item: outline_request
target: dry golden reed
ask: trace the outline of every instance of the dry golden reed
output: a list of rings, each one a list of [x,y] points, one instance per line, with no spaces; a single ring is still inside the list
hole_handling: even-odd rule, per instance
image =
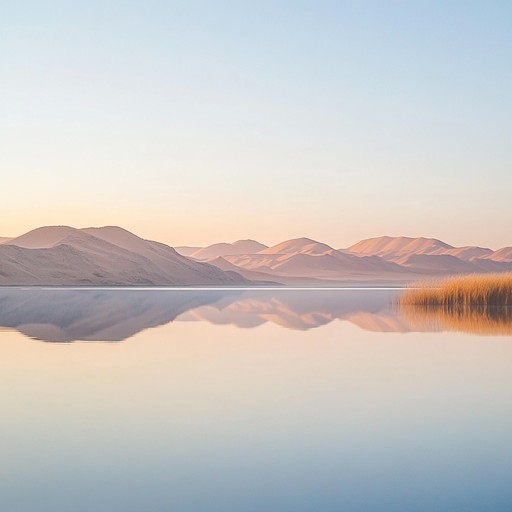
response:
[[[512,335],[512,274],[488,274],[486,275],[472,275],[448,278],[441,281],[427,283],[406,289],[399,299],[400,313],[411,321],[432,328],[487,335]]]
[[[450,306],[512,306],[512,273],[504,274],[478,274],[448,278],[438,281],[433,281],[422,284],[416,284],[412,287],[405,290],[399,300],[400,305],[441,306],[445,307]]]

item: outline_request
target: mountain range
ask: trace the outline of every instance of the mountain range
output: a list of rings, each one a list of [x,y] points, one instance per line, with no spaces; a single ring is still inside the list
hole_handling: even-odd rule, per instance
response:
[[[125,229],[113,226],[80,229],[64,226],[51,226],[38,228],[15,238],[0,237],[0,285],[131,286],[202,286],[296,285],[319,286],[352,282],[399,283],[436,276],[473,273],[512,271],[512,247],[505,247],[496,251],[480,247],[455,247],[434,238],[382,237],[367,239],[347,248],[336,249],[324,243],[307,238],[290,239],[270,247],[255,240],[240,240],[233,243],[219,243],[204,247],[171,247],[162,243],[143,239]]]
[[[177,251],[199,261],[212,263],[222,269],[237,271],[250,280],[252,273],[257,272],[259,279],[271,278],[283,281],[292,279],[341,280],[367,280],[384,279],[400,281],[406,281],[428,277],[456,274],[512,271],[512,247],[507,247],[494,251],[490,249],[476,246],[455,247],[437,239],[420,237],[416,238],[384,236],[363,240],[347,248],[336,249],[326,244],[307,238],[299,238],[285,241],[271,247],[264,246],[260,251],[242,254],[239,247],[253,244],[257,247],[264,245],[252,240],[244,240],[229,244],[217,244],[202,248],[188,248],[176,247]]]

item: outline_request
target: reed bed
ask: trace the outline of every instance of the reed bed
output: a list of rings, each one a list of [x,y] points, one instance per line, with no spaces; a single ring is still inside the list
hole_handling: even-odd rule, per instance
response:
[[[401,306],[407,305],[416,306],[438,306],[446,308],[457,308],[475,306],[497,307],[502,306],[512,306],[512,272],[503,274],[478,274],[448,278],[438,281],[433,281],[417,284],[405,290],[398,301]]]
[[[422,283],[417,283],[404,291],[398,301],[400,312],[403,316],[414,323],[436,330],[450,330],[476,334],[497,335],[512,335],[512,273],[504,274],[489,274],[460,276]]]

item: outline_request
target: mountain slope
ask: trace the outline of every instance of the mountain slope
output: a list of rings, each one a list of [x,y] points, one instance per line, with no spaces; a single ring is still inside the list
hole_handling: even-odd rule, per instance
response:
[[[355,255],[342,253],[317,242],[298,243],[294,240],[292,244],[287,242],[253,255],[227,256],[223,258],[237,267],[253,271],[263,272],[275,276],[282,276],[337,280],[353,277],[402,276],[409,274],[409,270],[377,257],[359,257]],[[300,251],[286,253],[282,251],[291,251],[296,248]],[[280,251],[276,253],[268,253],[270,249]]]
[[[419,238],[403,237],[394,237],[385,236],[362,240],[345,250],[349,252],[360,255],[374,255],[387,258],[394,257],[406,254],[430,254],[440,250],[444,250],[453,249],[453,247],[437,239],[420,237]]]
[[[278,254],[293,254],[297,253],[312,254],[321,254],[334,249],[327,245],[308,238],[298,238],[296,239],[291,239],[280,243],[271,247],[269,247],[259,251],[259,254],[269,254],[273,255]]]
[[[491,249],[474,246],[467,246],[463,247],[456,247],[449,249],[440,249],[430,254],[442,254],[454,256],[465,261],[472,261],[478,258],[486,257],[491,255],[494,253]]]
[[[512,247],[504,247],[488,255],[484,256],[484,258],[499,262],[512,262]]]
[[[425,254],[409,254],[394,261],[405,267],[412,269],[416,272],[430,274],[444,274],[448,273],[453,274],[478,272],[480,269],[470,262],[464,261],[454,256],[446,254],[439,255]]]
[[[202,249],[202,247],[194,246],[177,246],[173,248],[182,256],[189,257],[195,252],[201,249]]]
[[[80,230],[73,228],[60,226],[56,227],[39,228],[0,246],[0,284],[5,285],[29,284],[38,285],[216,285],[247,284],[248,280],[233,272],[225,272],[212,265],[195,261],[182,256],[168,246],[155,242],[146,241],[120,228],[105,228]]]
[[[14,245],[18,247],[25,248],[40,249],[53,247],[60,242],[66,237],[71,235],[75,235],[79,230],[68,226],[50,226],[37,228],[26,233],[9,241],[9,245]]]
[[[256,253],[267,248],[267,246],[256,241],[248,239],[246,240],[239,240],[233,243],[218,243],[198,250],[191,253],[190,256],[195,259],[202,260],[206,260],[229,255],[249,254]]]

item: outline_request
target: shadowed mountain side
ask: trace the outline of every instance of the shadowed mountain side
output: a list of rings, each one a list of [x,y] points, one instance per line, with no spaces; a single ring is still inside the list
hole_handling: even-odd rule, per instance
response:
[[[488,272],[492,273],[501,272],[508,272],[512,271],[512,261],[497,261],[493,259],[481,258],[472,260],[472,262],[477,268],[479,272]]]
[[[83,230],[60,226],[37,229],[0,246],[0,285],[202,285],[237,285],[250,283],[245,278],[233,272],[225,272],[212,265],[195,261],[179,255],[175,250],[163,244],[144,240],[120,228],[94,228]]]
[[[465,261],[472,261],[478,258],[486,257],[494,254],[491,249],[474,246],[467,246],[465,247],[455,247],[451,249],[441,249],[432,253],[433,255],[442,254],[453,256]]]
[[[474,258],[469,261],[462,260],[455,256],[447,254],[413,254],[394,259],[394,261],[404,267],[419,274],[433,275],[462,274],[467,274],[485,272],[507,272],[512,270],[512,263],[503,261],[495,261],[491,259],[478,258]]]
[[[248,270],[242,267],[238,267],[222,257],[219,257],[212,260],[208,260],[207,262],[225,271],[233,271],[252,281],[256,281],[262,284],[277,284],[297,286],[326,286],[326,281],[321,279],[317,279],[310,277],[304,277],[284,276],[262,272],[255,270]],[[340,283],[332,282],[332,286]],[[331,283],[330,280],[327,284]]]
[[[145,329],[169,323],[184,312],[218,300],[222,298],[222,292],[210,291],[206,294],[189,291],[108,290],[32,289],[6,289],[0,290],[0,325],[4,328],[15,329],[29,337],[40,340],[64,342],[71,341],[122,341]]]
[[[484,256],[484,258],[489,259],[491,259],[498,262],[512,262],[512,247],[505,247],[496,251],[489,255]]]
[[[396,262],[405,267],[412,269],[416,272],[429,274],[446,273],[467,273],[478,272],[478,267],[471,263],[461,260],[454,256],[448,255],[412,254],[395,259]]]
[[[360,278],[365,279],[380,276],[405,279],[413,277],[411,271],[396,264],[377,257],[359,257],[330,249],[326,252],[318,254],[314,253],[269,254],[265,252],[252,255],[228,256],[223,258],[237,267],[253,271],[263,272],[274,276],[303,277],[333,280],[340,280],[348,278]]]

